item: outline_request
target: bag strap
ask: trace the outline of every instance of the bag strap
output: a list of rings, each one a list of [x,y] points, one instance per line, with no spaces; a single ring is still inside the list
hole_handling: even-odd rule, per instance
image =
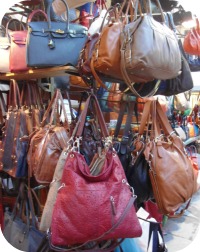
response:
[[[56,90],[53,97],[50,102],[48,107],[44,115],[41,123],[41,127],[44,127],[45,124],[49,114],[50,114],[50,118],[49,125],[52,125],[56,110],[58,108],[59,102],[58,102],[60,99],[60,105],[63,111],[65,122],[68,124],[67,114],[65,108],[63,98],[61,94],[61,91],[58,89],[56,89]],[[51,110],[51,115],[50,113]],[[58,118],[56,119],[58,120]],[[58,123],[58,121],[56,122]]]
[[[34,17],[39,14],[43,14],[41,15],[44,16],[45,19],[48,20],[48,16],[47,16],[46,12],[42,11],[44,10],[37,9],[35,10],[34,10],[29,14],[28,18],[27,23],[30,23],[32,21],[33,17]]]
[[[15,108],[19,108],[21,107],[20,98],[20,93],[18,85],[19,84],[15,81],[17,80],[12,79],[11,81],[10,79],[10,85],[9,98],[8,107],[12,107],[11,109]]]
[[[100,125],[101,132],[104,138],[108,137],[109,135],[107,127],[105,123],[105,121],[101,110],[96,96],[93,94],[91,94],[87,99],[85,103],[84,108],[79,118],[75,128],[72,134],[72,137],[81,137],[82,135],[85,122],[89,107],[90,102],[92,101],[94,102],[93,106],[94,104],[95,113],[97,117],[98,121]]]

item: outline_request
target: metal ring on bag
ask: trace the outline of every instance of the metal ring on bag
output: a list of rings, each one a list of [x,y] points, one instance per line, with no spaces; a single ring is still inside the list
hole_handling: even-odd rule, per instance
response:
[[[70,158],[74,158],[74,154],[70,154]]]

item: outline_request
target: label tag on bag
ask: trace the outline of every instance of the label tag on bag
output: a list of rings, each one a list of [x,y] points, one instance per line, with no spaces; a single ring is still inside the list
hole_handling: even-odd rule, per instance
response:
[[[149,214],[144,208],[140,207],[136,214],[138,215],[136,216],[143,219],[147,219],[149,216]]]

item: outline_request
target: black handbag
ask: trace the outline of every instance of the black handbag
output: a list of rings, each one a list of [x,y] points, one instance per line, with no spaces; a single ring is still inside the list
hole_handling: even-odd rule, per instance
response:
[[[51,21],[50,14],[50,9],[52,4],[50,3],[47,9],[48,21],[40,21],[34,22],[29,19],[28,22],[27,50],[27,65],[30,67],[46,67],[57,66],[70,65],[75,66],[77,65],[80,52],[85,44],[87,37],[88,32],[87,28],[79,24],[73,23],[69,23],[69,19],[65,22],[59,22]],[[69,16],[69,9],[66,1],[62,0],[66,7],[67,16]]]

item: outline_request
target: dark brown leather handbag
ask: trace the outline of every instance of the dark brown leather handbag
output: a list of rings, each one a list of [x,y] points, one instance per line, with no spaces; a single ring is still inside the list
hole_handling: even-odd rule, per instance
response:
[[[197,185],[197,180],[191,162],[186,154],[182,140],[178,137],[171,127],[167,117],[158,101],[147,101],[145,105],[142,117],[139,131],[139,135],[143,135],[145,126],[150,114],[152,122],[151,131],[149,134],[150,138],[146,143],[145,152],[144,150],[145,157],[148,162],[150,167],[149,172],[155,200],[161,213],[173,217],[177,217],[181,215],[188,206],[188,204],[183,208],[182,205],[187,202],[188,203],[193,195],[196,191]]]
[[[23,150],[22,145],[20,140],[24,135],[28,135],[28,131],[26,121],[26,115],[24,111],[21,107],[20,100],[20,94],[18,85],[15,80],[11,80],[10,83],[9,100],[7,116],[5,124],[4,132],[3,133],[2,140],[0,143],[1,146],[0,151],[0,170],[5,172],[14,177],[17,177],[17,172],[21,169],[25,169],[24,165],[20,161],[20,156]]]
[[[145,14],[139,14],[141,15],[138,19],[137,16],[138,4],[141,2],[138,0],[135,3],[135,10],[134,21],[125,25],[121,34],[121,71],[122,71],[124,80],[130,89],[136,96],[140,96],[134,87],[134,82],[138,81],[139,78],[144,80],[139,82],[147,82],[155,79],[162,80],[170,79],[178,76],[181,69],[181,55],[177,39],[174,33],[165,23],[164,15],[160,4],[158,0],[156,2],[162,18],[162,23],[158,22],[153,18],[151,10],[151,4],[150,0],[145,0],[147,6]]]
[[[69,139],[69,128],[67,116],[63,100],[61,93],[58,88],[55,92],[53,97],[43,117],[40,128],[35,131],[30,138],[30,143],[28,151],[27,159],[29,167],[37,182],[41,184],[50,184],[53,178],[53,175],[60,155],[62,151],[66,146]],[[62,109],[64,116],[64,122],[62,122],[60,118],[60,114],[58,108]],[[46,122],[50,112],[50,119],[48,125]],[[54,118],[56,118],[56,124],[53,124]],[[59,101],[62,103],[59,106]]]

